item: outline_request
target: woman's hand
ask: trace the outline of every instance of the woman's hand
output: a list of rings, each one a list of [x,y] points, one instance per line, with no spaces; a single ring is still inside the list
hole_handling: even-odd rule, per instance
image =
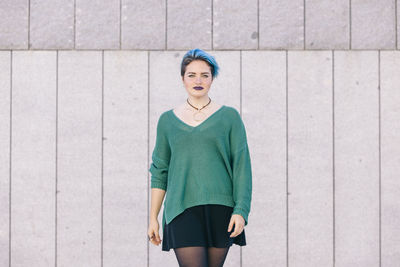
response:
[[[229,233],[232,229],[234,224],[235,226],[235,231],[232,233],[231,233],[230,237],[234,237],[238,236],[242,232],[244,228],[245,222],[244,218],[239,214],[233,214],[231,217],[230,222],[228,227],[228,231]]]
[[[148,237],[150,242],[158,246],[161,242],[161,240],[159,234],[159,224],[157,219],[151,219],[149,224],[148,233]]]

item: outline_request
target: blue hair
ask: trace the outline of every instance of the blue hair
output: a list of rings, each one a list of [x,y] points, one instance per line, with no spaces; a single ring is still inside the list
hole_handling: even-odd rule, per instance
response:
[[[200,49],[196,48],[196,49],[189,50],[184,56],[181,63],[181,76],[183,77],[186,70],[187,65],[189,65],[192,61],[197,60],[201,60],[205,61],[210,67],[212,76],[214,78],[218,77],[219,67],[214,57],[204,51]]]

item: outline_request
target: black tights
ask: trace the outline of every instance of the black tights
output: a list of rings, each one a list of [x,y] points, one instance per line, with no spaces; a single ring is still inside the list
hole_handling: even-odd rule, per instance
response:
[[[194,246],[192,247],[188,247],[174,248],[175,253],[180,267],[222,267],[226,258],[229,248],[229,247],[225,248],[207,247]]]

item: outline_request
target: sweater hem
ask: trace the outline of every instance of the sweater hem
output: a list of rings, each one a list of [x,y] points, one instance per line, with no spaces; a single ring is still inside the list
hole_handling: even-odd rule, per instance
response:
[[[177,216],[183,212],[188,208],[199,205],[212,204],[218,204],[225,205],[230,207],[234,207],[235,205],[233,200],[233,196],[230,195],[216,194],[211,195],[211,194],[206,197],[203,196],[201,199],[195,199],[188,201],[184,201],[186,202],[182,205],[180,202],[179,204],[175,203],[167,203],[167,206],[170,205],[174,206],[179,208],[170,214],[165,211],[169,208],[167,208],[164,201],[164,207],[165,223],[168,224]]]

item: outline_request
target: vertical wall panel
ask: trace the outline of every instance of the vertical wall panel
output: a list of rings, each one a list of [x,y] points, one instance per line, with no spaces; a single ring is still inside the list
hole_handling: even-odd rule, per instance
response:
[[[349,0],[332,1],[328,0],[323,1],[317,0],[308,0],[306,3],[306,18],[305,23],[306,37],[306,49],[348,49],[350,40],[349,35],[350,28],[349,21],[350,11]]]
[[[121,35],[122,49],[142,49],[146,50],[161,49],[165,49],[166,43],[165,38],[166,4],[166,0],[119,0],[122,1]]]
[[[30,15],[30,39],[31,47],[35,49],[72,49],[74,46],[74,0],[69,0],[67,1],[63,0],[49,1],[31,0]]]
[[[9,266],[9,222],[10,216],[9,212],[10,180],[10,120],[11,105],[10,92],[11,66],[10,61],[11,55],[10,51],[1,51],[0,54],[0,129],[0,215],[0,266]]]
[[[381,184],[382,210],[381,214],[382,232],[382,266],[400,266],[400,185],[399,181],[400,167],[400,72],[400,52],[389,51],[381,52],[381,165]]]
[[[240,63],[240,51],[206,51],[214,56],[220,68],[219,73],[217,77],[213,82],[209,92],[209,96],[213,102],[214,101],[220,104],[226,104],[234,107],[240,112],[241,95],[240,88],[241,79],[240,72],[241,68]],[[185,90],[186,95],[185,100],[187,98],[187,94]]]
[[[259,0],[259,20],[260,42],[259,49],[303,49],[304,45],[304,0]]]
[[[256,49],[258,44],[257,13],[257,1],[255,0],[246,1],[234,0],[229,1],[213,0],[213,49]]]
[[[167,25],[168,27],[168,38],[167,49],[191,49],[196,48],[207,49],[211,49],[211,0],[182,1],[176,0],[168,0],[168,16],[167,14],[168,21]]]
[[[288,185],[288,210],[289,266],[333,266],[333,188],[332,165],[333,160],[332,145],[333,140],[332,125],[332,64],[331,51],[303,52],[288,52]]]
[[[286,243],[286,149],[286,53],[282,51],[277,52],[267,51],[260,52],[254,51],[243,51],[242,56],[242,118],[245,124],[252,163],[253,183],[253,194],[251,211],[249,217],[249,223],[245,229],[248,246],[242,249],[243,266],[286,266],[286,254],[287,250]]]
[[[12,86],[12,100],[11,183],[11,266],[44,266],[55,265],[55,227],[56,195],[55,188],[56,178],[56,52],[43,51],[37,52],[25,51],[13,53]]]
[[[115,52],[105,52],[104,65],[104,187],[104,266],[147,266],[147,237],[146,239],[148,215],[146,203],[147,195],[147,133],[148,113],[147,115],[148,85],[147,52],[136,52],[119,51]]]
[[[161,113],[173,108],[179,103],[186,101],[186,91],[182,83],[180,73],[180,61],[184,55],[183,51],[178,51],[174,52],[150,52],[150,67],[149,80],[150,84],[149,93],[149,153],[148,158],[149,164],[149,168],[152,161],[151,157],[154,149],[156,138],[156,131],[157,123]],[[162,243],[157,246],[149,242],[149,266],[177,266],[177,260],[172,248],[169,252],[162,251]],[[165,239],[162,227],[162,216],[164,209],[164,203],[168,192],[167,190],[158,216],[159,227],[159,233],[161,240]],[[149,201],[148,205],[150,213],[151,203],[151,186],[150,188],[151,173],[148,174],[149,184]]]
[[[99,1],[95,0],[76,0],[76,43],[75,47],[78,49],[120,49],[120,0]]]
[[[335,241],[336,267],[359,266],[379,266],[379,107],[378,74],[378,52],[374,51],[352,52],[340,51],[335,53],[334,108],[335,126]]]
[[[351,49],[395,49],[396,32],[395,27],[395,0],[352,0],[351,3]]]
[[[29,0],[2,0],[0,3],[0,48],[5,49],[28,49],[28,6]]]
[[[59,68],[58,119],[58,150],[57,154],[58,174],[58,194],[57,217],[58,222],[57,245],[57,266],[100,266],[101,261],[102,207],[102,93],[102,57],[101,52],[89,51],[80,51],[66,52],[59,51]]]

